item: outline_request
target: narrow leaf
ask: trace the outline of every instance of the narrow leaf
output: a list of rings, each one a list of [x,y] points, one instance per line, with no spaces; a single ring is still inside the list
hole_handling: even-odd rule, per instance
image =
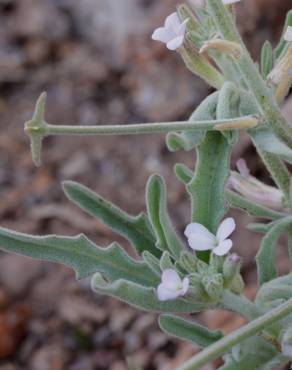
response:
[[[174,168],[175,174],[178,179],[184,184],[188,184],[191,180],[193,176],[193,171],[183,164],[176,164]]]
[[[219,331],[211,331],[207,328],[192,321],[186,320],[180,317],[172,315],[161,315],[159,318],[159,325],[162,330],[168,334],[177,338],[188,341],[203,348],[207,347],[223,337],[223,333]]]
[[[160,261],[148,251],[144,251],[142,254],[143,259],[148,266],[156,275],[160,277],[162,272],[160,266]]]
[[[256,146],[260,148],[260,149],[269,153],[277,155],[287,162],[292,164],[292,150],[275,135],[271,129],[265,126],[258,129],[254,129],[249,131],[250,136],[251,136]]]
[[[161,177],[157,175],[152,175],[147,183],[146,194],[146,199],[148,214],[150,220],[153,228],[156,234],[157,242],[157,247],[162,250],[168,250],[173,256],[178,258],[181,252],[184,248],[184,245],[178,236],[172,224],[167,211],[166,186],[164,181]]]
[[[286,47],[288,43],[287,42],[284,38],[284,36],[286,32],[288,26],[292,26],[292,9],[290,10],[289,10],[287,14],[281,38],[275,50],[276,59],[277,58],[279,58],[282,54]]]
[[[264,79],[266,79],[271,70],[272,70],[274,62],[274,58],[273,49],[271,43],[268,41],[266,41],[263,46],[261,52],[261,72]]]
[[[123,279],[110,283],[106,282],[101,275],[97,273],[93,276],[92,283],[92,287],[96,292],[114,297],[123,301],[136,308],[148,311],[169,313],[173,312],[182,313],[187,313],[198,312],[207,308],[205,304],[190,302],[182,298],[171,301],[162,302],[157,299],[155,289],[144,287],[135,283]]]
[[[276,256],[276,252],[277,242],[281,234],[285,232],[292,223],[292,216],[278,220],[273,227],[269,231],[265,236],[262,241],[260,249],[256,257],[257,268],[258,274],[259,284],[261,285],[277,277]]]
[[[155,247],[155,238],[149,221],[146,215],[142,214],[135,217],[131,216],[86,187],[78,183],[70,181],[65,181],[63,185],[65,193],[68,197],[73,202],[86,212],[100,220],[112,230],[121,235],[131,242],[139,254],[146,250],[148,250],[156,256],[160,256],[161,252]]]
[[[29,235],[8,230],[0,227],[0,249],[7,252],[11,252],[38,259],[61,263],[71,267],[75,270],[78,279],[84,278],[96,272],[102,272],[107,278],[115,280],[115,279],[124,278],[146,286],[155,286],[158,281],[146,264],[132,259],[115,243],[107,248],[99,248],[85,236],[81,234],[75,237],[67,237],[51,235],[42,237]]]

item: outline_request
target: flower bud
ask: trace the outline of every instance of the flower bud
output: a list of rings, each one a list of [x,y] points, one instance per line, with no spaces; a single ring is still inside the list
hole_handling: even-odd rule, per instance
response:
[[[209,297],[213,300],[217,301],[221,299],[223,292],[223,278],[221,274],[216,274],[212,275],[208,275],[203,277],[202,282],[203,286]]]
[[[240,270],[242,261],[241,257],[234,253],[233,253],[226,258],[223,265],[223,271],[224,285],[225,287],[229,287],[232,283],[236,275],[240,274]]]
[[[283,193],[278,189],[274,187],[265,184],[261,182],[251,175],[245,176],[232,170],[229,180],[229,186],[241,195],[245,197],[249,200],[276,210],[283,210]]]
[[[219,38],[215,38],[204,42],[204,43],[200,50],[201,55],[202,54],[209,51],[209,50],[213,50],[218,51],[223,54],[227,54],[230,55],[236,59],[240,58],[242,52],[242,48],[240,44],[231,41],[225,40]]]
[[[239,274],[237,274],[234,278],[230,287],[230,289],[233,293],[237,294],[241,294],[243,292],[245,285],[245,284],[241,275]]]

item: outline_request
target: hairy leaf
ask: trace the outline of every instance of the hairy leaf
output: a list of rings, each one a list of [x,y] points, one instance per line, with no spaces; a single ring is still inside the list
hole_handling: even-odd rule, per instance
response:
[[[161,329],[168,334],[177,338],[191,342],[197,345],[202,348],[207,347],[223,337],[223,333],[219,331],[211,331],[207,328],[192,321],[183,319],[183,318],[172,315],[161,315],[159,318],[159,324]]]
[[[183,150],[188,151],[192,149],[197,145],[201,143],[205,135],[206,130],[199,131],[190,131],[179,133],[170,133],[167,135],[166,142],[169,149],[171,151]],[[191,116],[189,120],[191,122],[196,121],[200,121],[204,120],[213,119],[215,115],[219,92],[215,92],[204,100],[198,107]]]
[[[191,180],[193,176],[193,171],[183,164],[176,164],[174,168],[175,174],[178,179],[184,184],[188,184]]]
[[[51,235],[42,237],[29,235],[8,230],[0,227],[0,249],[7,252],[11,252],[38,259],[61,263],[71,267],[75,270],[78,278],[84,278],[96,272],[101,272],[108,278],[113,280],[123,278],[149,287],[157,285],[158,279],[152,273],[152,272],[145,263],[136,261],[131,258],[115,243],[107,248],[98,248],[95,244],[82,234],[75,237],[67,237]]]
[[[286,231],[288,227],[292,225],[292,216],[278,220],[274,225],[268,232],[263,239],[261,245],[260,249],[256,257],[258,276],[260,286],[261,285],[277,277],[276,256],[276,252],[277,242],[281,234]]]
[[[288,11],[283,29],[282,35],[278,45],[277,46],[275,50],[276,59],[277,58],[279,58],[282,54],[286,47],[288,43],[287,42],[284,38],[284,36],[286,32],[288,26],[292,26],[292,9]]]
[[[142,254],[143,259],[145,262],[153,272],[154,273],[160,277],[162,272],[161,271],[160,264],[160,260],[158,259],[154,256],[148,251],[144,251]]]
[[[268,41],[266,41],[263,46],[261,52],[261,72],[264,79],[266,79],[273,67],[274,61],[273,49],[271,43]]]
[[[134,246],[138,253],[142,253],[144,250],[148,250],[156,256],[160,256],[161,252],[155,247],[155,238],[149,221],[146,215],[142,214],[135,217],[131,216],[86,187],[78,183],[70,181],[67,181],[63,183],[64,190],[69,199],[71,200],[87,213],[99,219],[112,230],[129,240]]]
[[[170,312],[185,313],[198,312],[206,308],[206,304],[190,302],[182,298],[171,301],[162,302],[157,299],[155,289],[144,287],[135,283],[121,279],[111,283],[106,282],[101,275],[97,273],[94,276],[92,280],[92,287],[96,292],[114,297],[123,301],[137,308],[148,311],[172,313]]]
[[[157,247],[162,250],[169,250],[172,256],[178,258],[181,252],[184,248],[184,245],[178,236],[172,224],[167,211],[166,186],[164,181],[161,177],[157,175],[152,175],[147,183],[146,196],[147,208],[150,221],[154,230],[156,234],[157,242]]]

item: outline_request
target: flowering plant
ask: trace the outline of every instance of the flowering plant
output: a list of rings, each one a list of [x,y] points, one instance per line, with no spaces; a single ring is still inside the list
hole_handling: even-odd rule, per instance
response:
[[[189,2],[179,5],[176,11],[166,19],[164,26],[155,30],[151,38],[165,43],[167,48],[178,52],[189,69],[216,89],[195,110],[188,121],[110,126],[68,126],[48,124],[45,120],[45,93],[39,98],[32,120],[26,123],[25,130],[31,140],[32,157],[36,165],[40,165],[43,139],[50,135],[82,135],[137,134],[163,132],[167,133],[166,142],[170,151],[196,149],[197,158],[194,170],[178,163],[175,167],[175,174],[185,185],[191,201],[191,219],[185,230],[184,240],[176,231],[168,215],[166,183],[160,175],[151,176],[146,187],[146,199],[147,213],[131,216],[79,183],[67,181],[62,185],[68,198],[90,215],[99,219],[112,230],[130,241],[136,253],[136,258],[131,257],[115,242],[107,248],[100,248],[82,234],[75,237],[55,236],[34,236],[0,228],[0,245],[2,250],[65,264],[74,268],[78,279],[92,275],[92,287],[94,291],[115,297],[141,309],[159,313],[159,325],[165,332],[204,348],[200,353],[179,367],[179,370],[194,370],[223,355],[225,363],[220,370],[245,369],[275,369],[292,362],[292,275],[278,276],[276,254],[278,237],[285,233],[291,236],[292,218],[292,201],[291,176],[286,165],[292,163],[292,127],[282,114],[280,108],[292,85],[292,10],[288,13],[281,40],[274,50],[268,41],[263,45],[260,70],[252,60],[236,28],[234,3],[240,0],[207,0],[200,5]],[[258,290],[254,303],[245,297],[243,280],[240,271],[242,261],[239,255],[230,252],[233,244],[230,237],[235,228],[235,220],[224,216],[230,207],[240,209],[265,221],[250,225],[251,230],[265,234],[256,257],[258,275]],[[245,130],[274,180],[275,187],[268,186],[252,176],[243,160],[237,162],[238,171],[230,171],[230,158],[233,146],[239,141],[239,130]],[[234,311],[247,319],[249,323],[224,338],[222,331],[213,331],[181,316],[205,310],[218,308]]]

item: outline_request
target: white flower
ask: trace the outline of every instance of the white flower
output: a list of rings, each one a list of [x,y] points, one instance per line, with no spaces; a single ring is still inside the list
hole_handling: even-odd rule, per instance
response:
[[[169,50],[175,50],[179,48],[183,44],[185,36],[186,30],[186,24],[188,19],[183,22],[182,23],[176,11],[166,18],[165,22],[164,27],[157,28],[152,35],[152,39],[158,41],[164,42]]]
[[[185,231],[185,234],[188,239],[188,242],[191,248],[195,250],[200,251],[212,250],[215,255],[221,256],[225,255],[229,252],[232,247],[233,243],[231,239],[228,239],[229,235],[234,231],[235,227],[235,222],[233,218],[226,218],[220,225],[217,231],[216,236],[211,233],[206,227],[198,223],[192,223],[188,225]]]
[[[223,0],[223,2],[226,6],[227,5],[241,1],[242,0]]]
[[[284,40],[289,41],[287,42],[292,42],[292,27],[290,26],[288,26],[286,31],[284,35]]]
[[[167,269],[162,272],[161,282],[157,288],[157,296],[160,301],[173,300],[181,296],[183,296],[187,293],[189,286],[189,278],[185,277],[182,281],[181,279],[176,271],[172,269]]]

